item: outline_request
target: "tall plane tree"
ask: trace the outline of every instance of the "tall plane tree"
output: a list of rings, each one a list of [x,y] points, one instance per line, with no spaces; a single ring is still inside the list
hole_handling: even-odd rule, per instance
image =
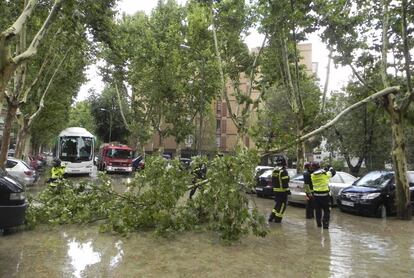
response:
[[[404,121],[410,105],[414,99],[414,94],[412,80],[412,72],[413,68],[412,57],[413,29],[409,27],[409,23],[414,21],[414,2],[405,0],[399,1],[382,0],[378,1],[342,1],[338,0],[324,1],[316,1],[316,10],[320,17],[320,23],[323,28],[323,38],[337,54],[336,60],[344,65],[349,65],[362,84],[366,85],[375,95],[379,90],[392,92],[382,96],[382,104],[389,116],[391,124],[392,148],[391,154],[394,164],[397,198],[397,214],[402,219],[411,219],[412,212],[407,174],[407,162],[405,140]],[[364,64],[368,60],[380,67],[382,83],[371,85],[363,79],[365,69]],[[398,85],[398,88],[391,89],[393,85]],[[393,62],[388,61],[390,56]],[[405,78],[401,81],[401,76]]]
[[[62,28],[59,38],[66,34],[64,33],[74,31],[65,29],[66,26],[65,21],[75,21],[80,20],[86,27],[90,28],[92,34],[102,34],[101,24],[105,16],[112,16],[112,9],[116,0],[108,0],[97,3],[93,1],[58,0],[39,3],[35,0],[27,0],[15,3],[7,2],[2,4],[12,13],[7,14],[7,18],[6,22],[10,27],[0,33],[0,102],[7,101],[7,111],[4,128],[0,157],[0,167],[4,167],[4,163],[9,145],[11,124],[20,105],[28,100],[28,94],[26,88],[27,61],[38,55],[41,44],[48,35],[48,32],[52,25],[61,24]],[[35,7],[40,11],[34,14]],[[39,26],[36,22],[44,22]],[[64,52],[69,53],[68,48]],[[17,14],[17,18],[13,16]]]
[[[262,32],[269,36],[269,44],[266,50],[266,59],[263,66],[264,76],[264,81],[275,90],[283,92],[286,98],[295,120],[295,135],[298,139],[306,133],[306,128],[309,128],[319,109],[320,92],[311,76],[304,67],[299,64],[301,57],[298,48],[298,44],[306,39],[306,36],[315,30],[316,19],[312,14],[311,1],[307,0],[300,1],[286,0],[279,1],[269,0],[259,1],[258,10],[261,17]],[[305,155],[305,146],[304,142],[299,142],[296,147],[297,168],[299,172],[303,171]]]

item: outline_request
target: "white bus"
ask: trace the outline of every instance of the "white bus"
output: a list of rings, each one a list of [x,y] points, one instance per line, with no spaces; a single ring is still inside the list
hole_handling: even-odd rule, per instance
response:
[[[61,160],[63,166],[65,166],[65,173],[72,174],[91,174],[93,169],[94,149],[94,136],[88,131],[84,128],[80,127],[70,127],[60,132],[58,139],[56,156]]]

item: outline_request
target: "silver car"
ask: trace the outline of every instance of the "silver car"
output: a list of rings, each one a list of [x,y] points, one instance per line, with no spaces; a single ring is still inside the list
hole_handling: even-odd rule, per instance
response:
[[[333,205],[337,205],[337,199],[339,191],[342,189],[352,185],[352,184],[357,178],[345,172],[337,171],[335,176],[330,179],[330,183],[329,185],[332,197],[332,201]],[[289,186],[291,193],[288,197],[288,201],[291,203],[306,204],[306,196],[304,188],[304,184],[303,175],[300,175],[290,180]]]
[[[27,186],[29,185],[33,185],[36,181],[38,177],[38,176],[35,170],[30,167],[26,162],[18,159],[8,157],[6,164],[6,170],[9,175],[15,178],[22,184]]]

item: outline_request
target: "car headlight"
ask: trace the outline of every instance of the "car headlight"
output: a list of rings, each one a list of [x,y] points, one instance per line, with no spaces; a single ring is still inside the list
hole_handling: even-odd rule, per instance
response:
[[[25,200],[25,192],[21,192],[17,193],[11,193],[10,196],[10,200]]]
[[[369,194],[363,195],[361,196],[361,200],[368,200],[378,198],[376,197],[380,196],[381,193],[371,193]]]

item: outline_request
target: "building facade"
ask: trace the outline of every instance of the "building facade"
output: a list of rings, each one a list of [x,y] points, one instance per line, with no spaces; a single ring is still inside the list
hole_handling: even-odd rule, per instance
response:
[[[243,140],[244,145],[252,149],[256,148],[254,141],[246,135],[242,138],[238,138],[237,128],[233,121],[226,103],[225,99],[216,99],[210,107],[213,119],[207,119],[203,123],[204,127],[202,133],[201,153],[209,153],[217,151],[226,153],[234,151],[236,145],[239,140]],[[162,143],[159,136],[156,132],[150,141],[146,144],[145,149],[148,152],[153,152],[163,148],[165,152],[170,153],[174,155],[179,148],[181,153],[196,154],[196,147],[197,131],[194,135],[178,146],[173,137],[163,138]],[[317,63],[312,62],[312,43],[298,44],[298,48],[301,56],[300,63],[304,65],[310,74],[315,74],[317,70]],[[241,109],[238,105],[234,93],[234,87],[228,82],[227,89],[232,114],[238,115]],[[240,74],[239,91],[246,95],[250,90],[250,80],[248,75],[244,74]],[[251,97],[253,101],[257,100],[261,94],[258,90],[252,89],[251,93]],[[252,111],[251,120],[257,118],[254,111]],[[258,47],[251,52],[259,52]]]

